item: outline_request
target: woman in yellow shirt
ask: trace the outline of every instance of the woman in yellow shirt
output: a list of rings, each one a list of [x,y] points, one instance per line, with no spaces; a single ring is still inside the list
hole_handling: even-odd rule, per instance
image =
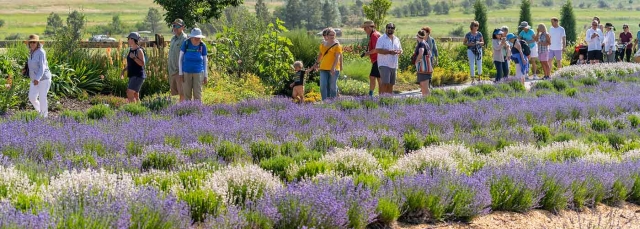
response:
[[[336,34],[335,30],[329,28],[327,34],[326,38],[326,42],[323,42],[320,46],[320,62],[319,66],[320,74],[320,91],[322,100],[329,98],[333,98],[337,97],[337,78],[338,80],[341,65],[340,61],[342,53],[342,49],[341,45],[335,40]]]

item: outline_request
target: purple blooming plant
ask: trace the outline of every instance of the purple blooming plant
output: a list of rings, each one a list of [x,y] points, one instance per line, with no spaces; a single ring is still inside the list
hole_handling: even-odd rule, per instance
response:
[[[267,217],[271,218],[277,228],[296,228],[302,226],[320,228],[363,228],[374,220],[377,214],[376,211],[377,199],[372,195],[371,190],[355,184],[350,178],[337,179],[333,178],[321,178],[316,181],[305,181],[289,184],[287,188],[267,195],[255,203],[255,209]]]
[[[36,214],[34,214],[28,211],[22,211],[14,207],[11,203],[4,201],[0,201],[0,228],[25,228],[40,229],[55,228],[56,226],[55,222],[52,218],[46,211],[42,211]]]
[[[495,211],[505,210],[506,211],[525,212],[537,207],[539,207],[539,202],[543,195],[542,189],[543,183],[538,171],[540,167],[513,162],[501,167],[485,167],[473,175],[475,177],[485,177],[487,182],[488,188],[491,195],[491,209]]]
[[[203,222],[204,228],[219,229],[240,229],[245,228],[248,224],[243,211],[238,207],[234,205],[229,205],[216,216],[208,215],[204,223]]]

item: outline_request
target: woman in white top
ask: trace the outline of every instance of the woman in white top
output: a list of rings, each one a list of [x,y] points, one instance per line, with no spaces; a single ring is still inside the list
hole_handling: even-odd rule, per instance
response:
[[[48,115],[48,104],[47,97],[51,84],[51,73],[49,69],[45,51],[42,47],[42,45],[39,40],[39,36],[34,34],[29,36],[28,45],[30,53],[28,60],[28,74],[31,80],[28,97],[34,108],[41,116],[46,118]]]
[[[604,59],[605,63],[614,63],[616,62],[615,57],[616,50],[615,34],[613,31],[615,30],[612,24],[610,23],[606,23],[605,28],[604,40],[603,43],[604,47],[604,51],[603,53],[605,58]]]

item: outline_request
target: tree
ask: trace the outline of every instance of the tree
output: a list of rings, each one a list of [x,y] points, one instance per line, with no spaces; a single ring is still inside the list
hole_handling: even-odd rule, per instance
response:
[[[341,23],[338,24],[343,24],[347,22],[349,18],[350,14],[349,10],[346,5],[342,5],[338,7],[341,16],[340,21]]]
[[[490,37],[489,35],[488,37],[487,26],[487,22],[486,5],[485,5],[483,0],[477,0],[474,4],[474,13],[475,15],[474,20],[479,22],[479,27],[478,31],[481,32],[485,39],[485,46],[489,46],[491,42],[487,42]]]
[[[324,27],[330,27],[333,25],[335,17],[336,12],[335,11],[335,7],[327,0],[325,0],[325,4],[324,2],[322,9],[322,20]]]
[[[363,5],[363,10],[366,18],[373,21],[378,29],[379,31],[382,24],[386,24],[386,19],[388,10],[390,9],[391,5],[392,4],[390,0],[374,0],[369,4]]]
[[[269,22],[271,17],[270,17],[268,8],[265,3],[264,0],[258,0],[255,5],[255,9],[257,18],[260,20],[261,20],[266,23],[267,22]]]
[[[149,8],[149,10],[146,17],[145,18],[144,23],[146,27],[150,29],[153,34],[155,34],[159,32],[161,24],[162,18],[162,16],[160,12],[157,8]]]
[[[434,9],[433,9],[436,14],[439,15],[443,14],[442,11],[442,6],[441,2],[437,2],[434,6]]]
[[[513,1],[511,0],[499,0],[499,4],[502,5],[508,6],[509,5],[513,4]]]
[[[446,1],[442,1],[442,12],[444,15],[448,15],[449,13],[450,8],[448,3]]]
[[[488,7],[492,7],[495,3],[495,1],[493,0],[486,0],[485,2]]]
[[[517,22],[519,27],[521,21],[522,22],[525,21],[529,23],[529,25],[532,25],[533,24],[530,10],[531,5],[531,1],[529,0],[522,0],[520,14],[519,21]],[[518,33],[523,29],[519,28],[518,28]]]
[[[194,27],[198,23],[204,23],[213,18],[219,18],[225,7],[232,6],[238,6],[242,4],[244,0],[219,0],[215,1],[209,0],[154,0],[155,3],[159,4],[166,11],[164,19],[169,26],[175,19],[179,18],[183,19],[187,27]]]
[[[82,38],[83,32],[86,22],[85,15],[77,11],[73,11],[67,18],[67,25],[65,29],[67,29],[73,40],[74,41],[78,41]]]
[[[52,12],[47,19],[47,25],[45,29],[44,34],[48,36],[55,35],[56,31],[62,28],[63,26],[63,22],[61,18],[58,14]]]
[[[124,33],[124,27],[119,17],[119,15],[115,15],[112,17],[112,21],[108,26],[108,30],[110,35],[112,36],[116,34],[120,34]]]
[[[314,30],[322,27],[322,17],[321,13],[322,9],[322,2],[317,0],[302,0],[301,4],[304,6],[303,9],[303,16],[305,23],[305,27],[309,30]]]
[[[560,25],[565,29],[567,43],[572,43],[576,42],[576,38],[577,38],[575,26],[576,24],[576,19],[574,14],[572,5],[571,0],[567,0],[567,1],[563,6],[560,13],[561,15],[560,21]]]
[[[301,4],[300,0],[288,0],[286,6],[285,5],[286,8],[285,12],[286,16],[284,21],[288,28],[294,29],[295,28],[300,28],[301,26],[303,8]]]
[[[356,0],[355,4],[351,7],[353,7],[352,12],[359,17],[365,16],[364,15],[363,10],[363,6],[364,4],[362,0]]]
[[[554,5],[554,1],[552,0],[543,0],[542,2],[543,6],[548,7],[550,7]]]
[[[429,15],[431,12],[433,10],[431,5],[428,0],[422,0],[422,4],[424,11],[423,17],[424,16],[429,16]]]
[[[608,2],[603,0],[599,0],[598,3],[598,7],[602,9],[606,9],[610,8],[610,6]]]

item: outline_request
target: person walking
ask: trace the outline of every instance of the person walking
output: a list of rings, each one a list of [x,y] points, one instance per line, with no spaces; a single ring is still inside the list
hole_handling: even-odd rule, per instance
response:
[[[515,64],[516,68],[515,69],[515,73],[516,71],[515,77],[524,85],[526,76],[529,70],[528,69],[529,65],[528,64],[528,58],[523,51],[523,48],[519,39],[515,34],[511,33],[507,35],[507,40],[514,44],[511,49],[512,54],[511,55],[511,59]]]
[[[476,66],[477,68],[477,74],[482,76],[482,47],[484,44],[484,39],[482,33],[478,31],[479,27],[479,23],[476,21],[472,21],[470,25],[470,32],[467,33],[464,38],[463,43],[467,48],[467,55],[469,62],[471,76],[472,80],[472,84],[475,84],[476,78]]]
[[[208,70],[207,47],[202,40],[205,37],[199,28],[193,28],[187,40],[182,44],[179,59],[179,77],[183,82],[183,91],[186,101],[193,100],[201,101],[202,97],[202,85],[208,83]]]
[[[427,39],[428,38],[426,30],[421,30],[417,32],[416,38],[417,44],[413,55],[415,56],[415,63],[417,75],[417,81],[420,86],[421,92],[423,96],[428,96],[430,92],[429,89],[429,85],[432,75],[433,67],[431,63],[431,54],[432,50],[429,46]]]
[[[621,60],[623,61],[630,62],[633,50],[633,45],[632,41],[633,37],[631,32],[630,31],[628,24],[624,24],[623,27],[623,32],[619,34],[620,40],[624,44],[624,51],[621,56]]]
[[[390,23],[385,26],[385,34],[381,36],[376,44],[376,51],[378,54],[378,62],[379,70],[381,77],[381,94],[389,94],[393,93],[393,87],[396,81],[399,56],[403,52],[400,40],[397,36],[394,36],[395,31],[396,27],[394,23]]]
[[[378,40],[381,35],[375,28],[375,23],[372,21],[365,21],[361,27],[363,28],[364,32],[368,35],[369,39],[366,53],[364,53],[365,56],[369,56],[372,65],[369,76],[370,85],[369,96],[373,96],[374,91],[376,87],[376,82],[379,88],[380,84],[380,73],[379,73],[377,60],[378,56],[375,47]]]
[[[127,71],[128,82],[127,91],[126,91],[128,102],[140,102],[139,93],[146,78],[145,67],[146,64],[145,59],[145,55],[143,50],[138,44],[140,39],[140,35],[136,32],[132,32],[127,36],[128,42],[130,48],[127,57],[127,62],[121,74],[121,79],[125,78],[124,77],[124,72]]]
[[[492,37],[493,59],[494,64],[496,68],[496,72],[495,83],[500,82],[504,78],[508,77],[508,68],[507,63],[505,58],[506,56],[504,53],[505,47],[508,51],[509,46],[504,35],[504,32],[498,28],[493,31]]]
[[[598,21],[594,20],[592,23],[592,27],[587,30],[585,40],[588,41],[588,53],[587,58],[591,64],[595,64],[599,63],[603,56],[602,49],[602,45],[604,37],[601,30],[598,27]]]
[[[538,41],[538,48],[539,52],[538,57],[541,63],[543,70],[544,74],[543,79],[547,80],[550,79],[550,71],[551,65],[549,62],[549,49],[551,38],[547,30],[546,26],[542,23],[540,23],[537,28],[536,33],[536,38],[534,39]]]
[[[562,69],[562,64],[563,54],[566,49],[566,33],[564,28],[561,25],[560,27],[558,18],[554,17],[550,19],[552,27],[549,30],[549,34],[551,39],[551,43],[549,47],[549,59],[548,57],[549,65],[550,70],[553,65],[553,59],[556,58],[556,63],[557,69]]]
[[[45,50],[43,49],[43,45],[40,41],[38,35],[33,34],[29,36],[27,41],[30,55],[27,62],[28,70],[28,75],[30,79],[30,86],[28,94],[28,97],[35,110],[44,118],[48,117],[48,104],[47,95],[51,86],[52,75],[49,68]]]
[[[603,43],[604,47],[604,52],[603,52],[605,63],[614,63],[616,62],[615,57],[616,52],[616,48],[615,33],[614,34],[615,29],[611,23],[606,23],[605,26],[605,31]]]
[[[428,26],[426,26],[421,29],[427,33],[427,37],[425,39],[431,50],[431,63],[433,67],[437,66],[438,64],[438,51],[437,47],[436,40],[431,36],[430,35],[432,31],[430,27]]]
[[[174,35],[171,40],[170,45],[168,56],[168,69],[169,77],[170,91],[171,95],[178,95],[180,103],[185,100],[182,85],[182,80],[179,76],[179,60],[181,47],[185,42],[187,40],[187,36],[184,32],[184,23],[182,19],[176,19],[172,24],[172,30]]]
[[[320,89],[321,97],[323,101],[329,98],[333,98],[337,97],[337,80],[339,76],[342,64],[340,62],[343,50],[341,46],[336,39],[336,33],[334,29],[330,28],[327,31],[326,41],[320,44],[320,61],[319,65],[320,75]]]
[[[534,80],[538,80],[537,74],[537,70],[536,61],[538,58],[538,50],[537,41],[535,38],[535,34],[531,29],[531,27],[526,20],[520,23],[519,29],[523,29],[518,34],[519,39],[525,41],[528,45],[531,51],[531,53],[528,57],[529,61],[527,62],[531,65],[530,67],[533,74],[533,78]]]
[[[508,46],[508,47],[503,48],[503,53],[505,60],[505,64],[506,68],[504,72],[504,76],[503,76],[505,80],[509,78],[510,72],[511,54],[510,49],[513,45],[506,37],[509,33],[509,29],[507,25],[501,27],[501,31],[503,32],[503,35],[502,35],[505,39]]]

